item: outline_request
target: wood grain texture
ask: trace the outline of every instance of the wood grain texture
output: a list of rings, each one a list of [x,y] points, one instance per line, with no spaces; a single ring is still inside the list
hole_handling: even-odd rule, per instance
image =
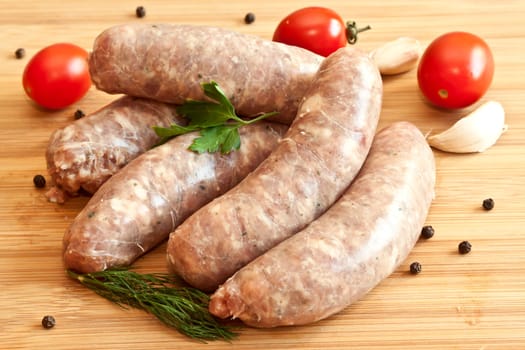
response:
[[[102,299],[65,276],[61,259],[61,241],[63,233],[88,199],[79,197],[62,206],[48,203],[32,183],[33,175],[46,172],[44,154],[50,132],[71,122],[75,110],[93,111],[115,98],[92,88],[84,99],[73,106],[57,112],[42,111],[28,101],[21,87],[22,72],[30,57],[44,46],[55,42],[69,41],[89,49],[95,36],[109,25],[133,21],[208,24],[259,35],[269,40],[279,20],[293,10],[320,2],[287,0],[275,1],[145,1],[140,4],[134,1],[22,1],[0,0],[0,255],[0,349],[33,349],[45,347],[56,349],[232,349],[525,349],[525,93],[523,53],[525,1],[449,0],[410,1],[406,0],[347,2],[333,0],[321,2],[346,18],[374,28],[361,35],[357,45],[369,51],[385,41],[408,35],[416,37],[425,45],[438,35],[450,30],[467,30],[484,37],[493,50],[496,66],[494,81],[484,100],[493,99],[503,103],[509,128],[495,146],[482,154],[454,155],[436,151],[437,171],[437,194],[427,220],[437,231],[431,240],[419,242],[409,257],[396,272],[360,301],[337,315],[313,325],[265,330],[243,329],[240,338],[232,343],[217,342],[201,345],[182,336],[141,311],[122,309]],[[384,79],[384,105],[380,127],[397,120],[407,120],[416,124],[424,133],[443,130],[470,110],[447,112],[430,107],[422,100],[417,88],[415,70],[405,74]],[[137,270],[148,272],[165,272],[165,249],[163,245],[136,263]],[[55,328],[45,331],[39,323],[45,314],[52,314],[58,322]],[[473,243],[473,251],[465,256],[457,254],[457,243],[466,239]],[[409,264],[417,260],[423,264],[423,272],[415,277],[407,272]],[[481,209],[481,201],[488,197],[495,198],[495,209],[488,212]],[[147,16],[139,20],[134,15],[136,5],[145,5]],[[249,10],[258,16],[253,24],[245,25],[242,19]],[[14,59],[14,51],[19,47],[26,48],[27,56],[21,60]]]

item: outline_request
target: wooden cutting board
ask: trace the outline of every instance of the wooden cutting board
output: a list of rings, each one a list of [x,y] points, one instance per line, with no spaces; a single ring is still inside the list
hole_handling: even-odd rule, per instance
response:
[[[126,22],[170,22],[215,25],[270,39],[279,20],[293,10],[322,2],[285,0],[260,2],[252,1],[126,1],[22,1],[0,0],[0,33],[0,349],[192,349],[197,347],[211,349],[490,349],[525,349],[525,92],[524,75],[525,1],[450,0],[412,1],[323,1],[323,5],[334,9],[345,18],[374,28],[360,36],[358,44],[363,50],[371,50],[386,41],[402,36],[414,36],[426,46],[432,39],[445,32],[455,30],[471,31],[486,39],[494,52],[496,71],[492,87],[483,100],[495,99],[504,105],[509,128],[494,147],[481,154],[458,155],[435,152],[437,167],[437,194],[427,220],[437,231],[433,239],[419,243],[398,270],[360,301],[337,315],[313,325],[265,330],[243,329],[239,338],[231,343],[213,342],[205,345],[189,340],[141,311],[122,309],[97,296],[66,276],[61,260],[61,241],[63,233],[88,199],[79,197],[63,205],[48,203],[32,183],[33,175],[46,173],[44,153],[51,132],[72,122],[75,109],[92,112],[116,98],[92,88],[84,99],[73,106],[57,112],[42,111],[27,101],[21,86],[22,72],[30,57],[45,45],[61,41],[72,42],[89,49],[95,36],[108,26]],[[384,105],[380,128],[396,120],[411,120],[425,133],[443,130],[472,109],[450,112],[435,109],[424,102],[418,92],[415,70],[405,74],[384,79]],[[162,272],[166,270],[163,245],[137,262],[135,268],[145,272]],[[42,316],[52,314],[58,322],[53,329],[45,330],[40,325]],[[474,247],[469,255],[458,255],[457,244],[468,239]],[[416,276],[408,274],[408,265],[417,260],[423,265],[423,272]],[[482,199],[494,197],[496,207],[491,211],[481,210]],[[256,20],[251,26],[243,23],[244,15],[250,11],[255,12]],[[147,16],[141,19],[134,17],[137,5],[146,6]],[[28,55],[22,60],[14,59],[14,50],[24,47]]]

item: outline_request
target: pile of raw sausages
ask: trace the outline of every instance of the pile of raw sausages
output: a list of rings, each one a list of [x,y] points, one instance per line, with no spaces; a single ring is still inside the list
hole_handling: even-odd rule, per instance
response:
[[[55,187],[49,193],[50,200],[61,201],[82,189],[94,194],[64,235],[64,259],[66,267],[85,273],[127,265],[169,237],[167,248],[168,268],[194,286],[213,293],[209,311],[219,317],[235,317],[254,327],[306,324],[328,317],[354,302],[395,270],[415,245],[433,199],[435,180],[434,157],[421,132],[409,122],[397,122],[376,133],[382,102],[382,82],[378,69],[366,54],[348,46],[325,58],[301,49],[218,28],[194,26],[134,24],[111,27],[97,37],[89,60],[92,79],[98,90],[127,95],[52,135],[46,156]],[[186,122],[174,109],[188,98],[204,99],[200,84],[214,80],[222,87],[240,115],[248,118],[263,112],[278,111],[273,120],[241,128],[241,149],[227,154],[197,154],[187,149],[195,134],[179,136],[161,146],[150,149],[158,141],[150,126]]]

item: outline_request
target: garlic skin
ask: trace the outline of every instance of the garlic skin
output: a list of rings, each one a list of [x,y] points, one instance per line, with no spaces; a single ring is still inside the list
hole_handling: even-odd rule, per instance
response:
[[[483,104],[466,116],[457,121],[452,127],[438,134],[426,137],[429,145],[442,151],[456,153],[468,153],[483,152],[495,144],[503,132],[507,130],[507,126],[505,123],[505,113],[503,107],[499,102],[493,101],[488,101]]]
[[[370,52],[369,55],[373,61],[374,61],[382,75],[394,75],[410,71],[415,67],[422,53],[422,47],[419,41],[410,37],[399,37],[380,46]]]

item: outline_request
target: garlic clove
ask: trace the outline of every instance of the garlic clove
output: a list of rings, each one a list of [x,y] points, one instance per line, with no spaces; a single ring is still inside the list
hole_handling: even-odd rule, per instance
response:
[[[488,101],[483,104],[466,116],[457,121],[452,127],[438,134],[427,137],[428,144],[435,148],[446,152],[459,153],[467,153],[482,152],[496,143],[502,133],[507,130],[507,125],[505,125],[505,113],[503,107],[499,102],[493,101]]]
[[[392,75],[407,72],[415,67],[422,53],[422,47],[419,41],[410,37],[400,37],[400,38],[390,41],[371,51],[369,55],[375,63],[382,75]]]

